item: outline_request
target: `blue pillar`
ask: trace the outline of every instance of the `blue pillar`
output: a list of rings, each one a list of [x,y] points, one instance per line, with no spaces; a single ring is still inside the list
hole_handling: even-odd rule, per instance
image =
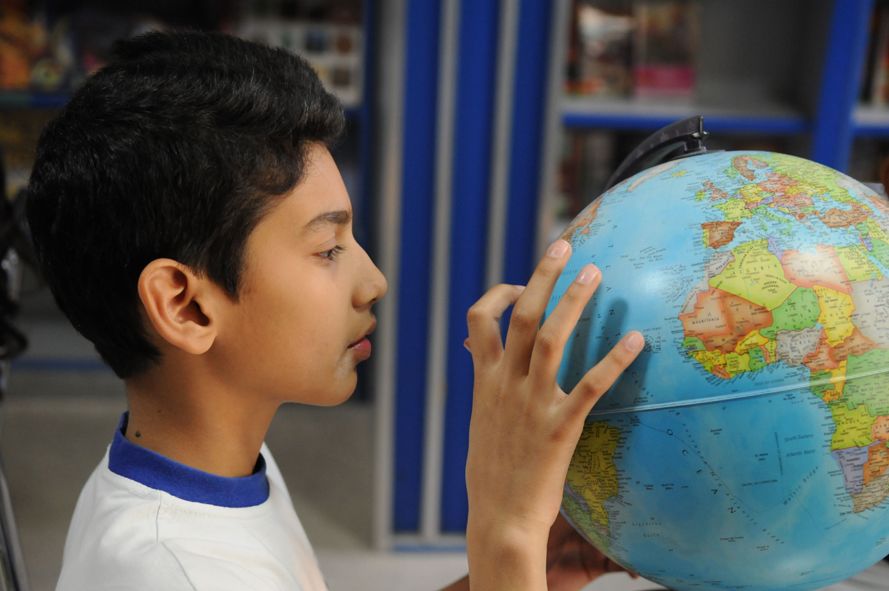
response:
[[[812,146],[812,159],[833,168],[843,171],[847,170],[853,136],[852,114],[857,102],[869,33],[869,22],[873,8],[873,0],[835,0],[831,21],[815,119]]]
[[[427,361],[428,325],[429,310],[432,213],[434,209],[436,124],[438,85],[440,1],[423,1],[407,2],[402,181],[402,214],[400,232],[400,280],[398,286],[398,327],[396,357],[395,428],[395,478],[393,496],[393,528],[395,532],[415,532],[419,529],[420,517]]]
[[[462,344],[467,335],[466,312],[483,291],[485,278],[485,255],[491,168],[491,156],[497,64],[498,3],[494,0],[461,0],[458,49],[454,142],[452,176],[452,204],[451,257],[447,346],[447,362],[448,372],[441,510],[441,531],[446,532],[463,532],[466,524],[467,508],[464,473],[468,444],[468,426],[471,408],[473,373],[471,361]]]
[[[548,3],[535,0],[522,0],[520,4],[514,74],[513,98],[506,220],[503,277],[505,283],[525,284],[535,265],[535,243],[543,163],[544,131],[548,93],[561,90],[547,88],[549,77],[548,68],[552,44],[550,38],[551,26],[554,10]]]

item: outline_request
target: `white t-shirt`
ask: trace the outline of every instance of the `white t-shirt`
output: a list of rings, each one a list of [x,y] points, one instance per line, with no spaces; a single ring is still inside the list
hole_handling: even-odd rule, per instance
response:
[[[274,460],[264,444],[253,475],[242,478],[226,478],[202,472],[173,461],[128,441],[123,435],[127,418],[125,414],[110,447],[82,490],[69,529],[57,591],[109,590],[218,591],[326,591],[326,587],[307,536],[292,506],[290,495]]]
[[[886,591],[889,587],[889,562],[884,561],[880,561],[869,569],[849,579],[823,589],[822,591]]]

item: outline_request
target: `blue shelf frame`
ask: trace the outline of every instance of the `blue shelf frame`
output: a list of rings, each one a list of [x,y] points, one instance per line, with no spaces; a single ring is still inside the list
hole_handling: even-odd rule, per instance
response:
[[[854,138],[871,138],[878,139],[889,138],[889,107],[883,107],[881,108],[872,108],[870,116],[868,117],[866,108],[858,108],[853,116],[853,124],[852,133]]]
[[[852,135],[856,138],[889,139],[889,123],[885,124],[855,124],[852,131]]]
[[[8,90],[6,91],[0,91],[0,110],[33,109],[56,109],[65,106],[71,97],[71,93],[65,92],[57,92],[49,93],[25,91],[18,91]]]
[[[676,121],[680,116],[650,114],[644,115],[596,112],[594,108],[589,111],[575,112],[567,109],[562,112],[562,125],[568,129],[600,129],[626,131],[653,131]],[[704,115],[706,128],[713,132],[762,134],[777,135],[793,135],[812,132],[812,124],[803,116],[764,117],[748,116],[707,115],[705,110]],[[687,116],[698,114],[693,108],[689,108]]]

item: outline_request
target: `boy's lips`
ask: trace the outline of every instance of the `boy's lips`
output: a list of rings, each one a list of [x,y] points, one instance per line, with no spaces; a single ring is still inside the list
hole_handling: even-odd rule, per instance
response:
[[[359,358],[366,359],[370,357],[372,350],[371,342],[367,338],[374,330],[376,326],[376,322],[375,319],[364,333],[362,337],[352,343],[348,346],[348,350],[353,351]]]
[[[361,360],[367,359],[371,356],[372,350],[372,343],[366,338],[364,338],[350,346],[348,350]]]
[[[373,319],[370,324],[368,328],[362,333],[360,337],[348,345],[348,348],[351,348],[359,344],[363,341],[367,339],[374,331],[376,327],[376,321],[377,320]]]

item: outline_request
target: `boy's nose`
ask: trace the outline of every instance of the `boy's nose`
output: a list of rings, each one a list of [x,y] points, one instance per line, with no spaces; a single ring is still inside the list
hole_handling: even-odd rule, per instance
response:
[[[374,268],[376,276],[376,294],[373,300],[374,303],[380,299],[385,296],[388,291],[388,282],[386,278],[380,270],[374,265]]]
[[[367,266],[366,277],[356,292],[356,296],[354,304],[358,307],[362,307],[372,305],[382,298],[388,291],[388,281],[380,270],[365,252]]]

